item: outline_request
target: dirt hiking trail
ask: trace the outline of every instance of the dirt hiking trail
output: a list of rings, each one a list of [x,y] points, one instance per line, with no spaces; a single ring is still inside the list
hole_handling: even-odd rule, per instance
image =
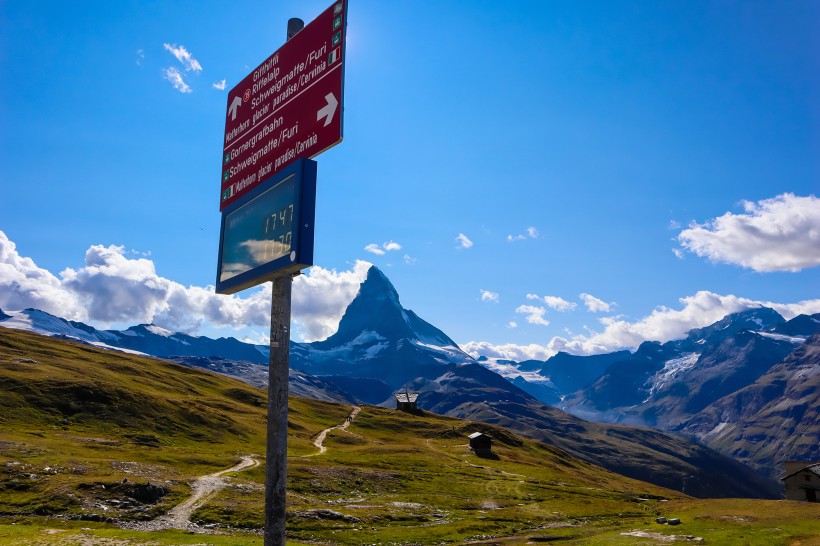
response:
[[[361,410],[361,406],[353,406],[352,411],[341,425],[331,427],[320,432],[313,441],[313,445],[319,449],[319,452],[308,456],[309,457],[324,454],[328,449],[323,445],[327,435],[330,431],[338,429],[339,430],[346,430]]]

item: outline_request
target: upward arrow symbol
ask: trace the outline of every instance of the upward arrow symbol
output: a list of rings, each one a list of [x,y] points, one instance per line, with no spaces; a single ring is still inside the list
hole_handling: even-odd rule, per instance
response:
[[[326,118],[324,124],[325,127],[329,125],[334,115],[338,105],[338,101],[332,93],[328,93],[325,97],[327,104],[317,111],[317,121],[320,121],[323,117]]]
[[[228,112],[231,117],[231,121],[235,121],[238,108],[242,102],[242,98],[239,96],[235,96],[231,104],[228,109]]]

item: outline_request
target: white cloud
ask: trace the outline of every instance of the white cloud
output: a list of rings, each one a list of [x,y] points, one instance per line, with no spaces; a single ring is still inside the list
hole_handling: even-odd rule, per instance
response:
[[[588,311],[593,312],[610,312],[611,308],[613,304],[605,302],[589,294],[585,293],[581,293],[579,296],[587,308]]]
[[[464,233],[459,233],[455,239],[458,244],[458,248],[463,248],[465,249],[473,247],[473,243]]]
[[[191,87],[185,82],[183,77],[181,73],[174,67],[170,67],[165,70],[164,78],[170,82],[173,86],[176,89],[182,93],[191,93],[192,91]]]
[[[193,71],[198,72],[202,71],[202,66],[183,45],[177,46],[174,44],[163,43],[163,47],[173,55],[184,67],[186,71]]]
[[[601,317],[597,319],[602,325],[607,326],[611,325],[624,318],[624,315],[617,315],[613,316]]]
[[[555,296],[546,296],[542,299],[547,305],[549,307],[558,311],[563,312],[575,309],[577,305],[573,302],[570,302],[559,297]]]
[[[729,314],[760,307],[771,307],[788,320],[802,314],[808,315],[820,312],[820,299],[806,300],[790,304],[756,300],[729,295],[721,295],[701,290],[692,296],[680,298],[681,309],[658,307],[645,317],[630,323],[619,316],[600,319],[605,328],[602,332],[594,332],[587,328],[588,336],[579,335],[572,338],[554,337],[544,346],[535,344],[521,346],[512,344],[495,345],[487,342],[470,342],[460,345],[474,357],[483,356],[522,360],[528,358],[543,360],[561,351],[579,355],[599,354],[625,349],[635,349],[644,341],[666,341],[684,338],[691,329],[704,327],[714,323]]]
[[[324,339],[337,331],[339,322],[347,307],[356,295],[372,264],[365,261],[357,260],[352,270],[339,272],[315,266],[309,270],[309,275],[300,275],[294,279],[292,300],[293,318],[303,329],[302,341],[311,341]]]
[[[526,299],[531,300],[542,301],[547,304],[548,307],[561,312],[572,310],[576,308],[576,304],[568,301],[556,296],[546,296],[542,297],[536,294],[528,293],[526,295]]]
[[[223,91],[226,89],[226,81],[224,78],[223,80],[216,82],[212,83],[212,87],[218,90]]]
[[[86,318],[85,310],[80,304],[76,295],[64,289],[61,280],[48,271],[37,266],[33,260],[19,255],[15,244],[9,240],[5,233],[0,230],[0,310],[20,310],[30,307],[37,308],[68,319],[81,320]]]
[[[403,257],[404,262],[407,264],[411,265],[416,263],[417,259],[414,258],[407,254],[406,253]]]
[[[39,267],[32,259],[20,256],[14,243],[0,230],[0,309],[19,310],[29,307],[37,308],[61,317],[107,327],[112,325],[125,326],[140,323],[153,323],[172,330],[196,334],[202,327],[231,328],[240,332],[253,327],[268,329],[270,324],[271,293],[269,284],[245,292],[243,297],[216,295],[212,286],[185,286],[158,275],[151,259],[130,257],[123,246],[92,245],[86,252],[85,265],[79,269],[67,268],[58,277]],[[302,328],[304,340],[321,339],[334,332],[347,306],[355,296],[371,264],[358,260],[351,271],[336,272],[316,266],[294,280],[292,296],[292,318]]]
[[[517,328],[518,325],[517,322],[513,321],[509,321],[506,326],[508,327],[506,328],[512,329]]]
[[[136,52],[136,64],[140,66],[141,66],[143,61],[145,57],[144,52],[144,50],[140,49],[139,48]]]
[[[365,246],[364,249],[365,251],[370,252],[377,255],[384,255],[386,252],[399,250],[403,247],[398,243],[391,240],[384,243],[380,246],[375,243],[371,243]]]
[[[687,250],[712,261],[739,265],[759,272],[790,271],[794,272],[820,265],[820,201],[815,196],[801,197],[788,193],[756,202],[743,201],[745,213],[739,214],[729,212],[704,224],[694,223],[678,235],[678,242]]]
[[[493,344],[486,342],[476,342],[472,341],[459,345],[463,350],[475,358],[482,356],[516,361],[533,360],[545,360],[556,353],[545,347],[536,344],[522,345],[510,344]]]
[[[540,235],[538,231],[535,227],[531,226],[525,230],[525,233],[515,235],[509,234],[506,239],[511,242],[523,240],[530,238],[531,239],[537,239]]]
[[[499,303],[499,294],[488,290],[481,289],[481,301],[489,301],[495,303]]]
[[[545,326],[547,326],[551,323],[543,318],[546,311],[543,307],[532,306],[528,305],[520,305],[515,312],[517,313],[526,315],[525,319],[528,323]]]

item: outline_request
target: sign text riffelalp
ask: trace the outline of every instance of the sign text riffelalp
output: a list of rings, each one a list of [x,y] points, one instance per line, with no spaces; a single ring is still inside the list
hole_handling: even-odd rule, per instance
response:
[[[260,183],[300,158],[312,158],[342,141],[343,80],[347,8],[347,0],[338,0],[298,33],[229,92],[227,104],[220,199],[220,210]]]

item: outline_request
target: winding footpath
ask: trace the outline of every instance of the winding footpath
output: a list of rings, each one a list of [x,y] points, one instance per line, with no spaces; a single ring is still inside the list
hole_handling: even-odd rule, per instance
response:
[[[236,472],[260,465],[259,461],[251,456],[242,456],[241,462],[227,469],[197,478],[191,486],[192,494],[187,500],[176,506],[167,513],[148,522],[128,523],[122,527],[146,531],[155,531],[172,528],[200,532],[207,532],[191,521],[191,516],[195,510],[204,504],[208,498],[227,486],[228,482],[223,476],[229,473]],[[362,409],[358,406],[353,406],[352,410],[342,424],[321,431],[312,442],[319,449],[318,453],[305,456],[310,457],[322,454],[327,451],[324,442],[329,432],[336,429],[341,430],[346,430]]]
[[[339,430],[346,430],[362,409],[360,406],[354,406],[351,412],[342,424],[324,430],[319,433],[313,441],[313,445],[319,449],[319,452],[311,455],[306,455],[309,457],[324,454],[328,449],[323,445],[327,435],[330,431],[338,429]]]
[[[151,521],[139,523],[135,526],[142,530],[153,531],[171,528],[186,530],[199,530],[198,526],[190,521],[191,516],[194,511],[205,503],[206,499],[225,487],[229,484],[222,476],[232,472],[236,472],[259,465],[259,461],[250,456],[243,456],[241,462],[234,466],[224,470],[197,478],[191,486],[192,494],[190,498],[173,508],[167,513]]]

